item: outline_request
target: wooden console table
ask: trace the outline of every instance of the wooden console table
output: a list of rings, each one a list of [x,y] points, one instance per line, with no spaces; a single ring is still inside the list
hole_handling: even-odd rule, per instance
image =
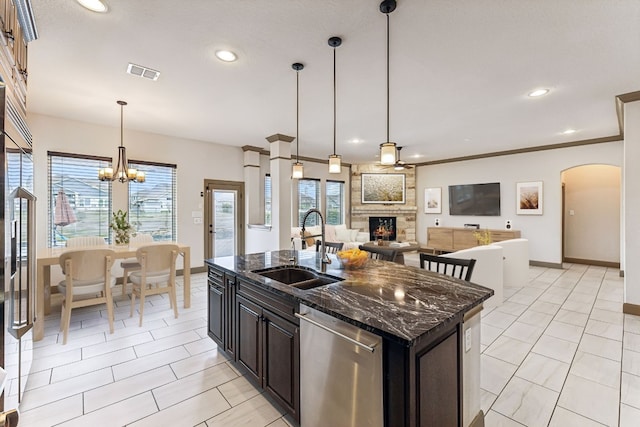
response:
[[[475,232],[483,233],[488,229],[462,228],[440,227],[427,227],[427,246],[438,251],[448,251],[450,252],[470,248],[478,245],[478,241],[473,234]],[[492,242],[498,242],[511,239],[520,238],[522,233],[518,230],[499,230],[489,229]]]

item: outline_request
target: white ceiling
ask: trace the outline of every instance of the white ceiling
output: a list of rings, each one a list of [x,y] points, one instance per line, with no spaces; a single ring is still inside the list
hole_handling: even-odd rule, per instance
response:
[[[125,128],[236,146],[250,145],[269,148],[265,138],[277,132],[295,136],[295,73],[290,64],[300,61],[306,66],[300,73],[300,156],[326,159],[333,149],[332,49],[327,43],[329,36],[341,36],[344,42],[337,52],[337,150],[348,163],[374,162],[380,143],[385,141],[386,95],[385,77],[386,17],[378,10],[380,0],[106,0],[110,11],[104,15],[88,11],[72,0],[32,0],[40,38],[29,45],[29,112],[119,127],[118,99],[126,100]],[[404,148],[402,158],[417,162],[616,135],[618,131],[614,96],[640,89],[640,0],[398,0],[397,10],[391,14],[390,138]],[[161,71],[160,79],[155,82],[126,74],[127,63],[131,62]],[[222,63],[213,56],[218,48],[231,48],[240,58],[234,63]],[[526,93],[540,87],[552,89],[548,96],[532,99]],[[561,134],[567,127],[579,130],[573,135]]]

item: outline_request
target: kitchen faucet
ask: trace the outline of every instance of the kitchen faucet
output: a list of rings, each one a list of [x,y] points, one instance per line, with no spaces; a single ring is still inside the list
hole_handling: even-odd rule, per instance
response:
[[[326,265],[332,263],[325,251],[325,225],[323,217],[321,213],[318,209],[312,208],[305,213],[302,220],[301,229],[301,237],[304,241],[305,238],[304,234],[305,230],[305,224],[308,217],[311,213],[317,213],[320,218],[321,228],[321,255],[322,253],[321,262],[321,270],[322,272],[326,271]]]

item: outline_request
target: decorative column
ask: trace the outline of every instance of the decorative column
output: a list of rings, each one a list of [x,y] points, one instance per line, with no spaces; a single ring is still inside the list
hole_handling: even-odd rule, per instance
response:
[[[623,312],[629,314],[640,315],[640,268],[635,267],[640,256],[640,222],[637,218],[640,211],[640,168],[636,165],[640,155],[640,100],[637,96],[633,102],[625,102],[624,107],[624,149],[623,172],[623,249],[623,262],[621,267],[624,272],[624,299]]]
[[[246,208],[246,224],[264,224],[264,209],[261,205],[260,201],[262,200],[261,194],[260,157],[261,148],[250,146],[243,146],[244,158],[244,175]]]
[[[277,247],[280,249],[287,249],[291,247],[291,189],[292,185],[291,172],[291,143],[295,138],[277,133],[266,138],[270,145],[270,168],[272,195],[272,231],[273,237],[277,239]]]

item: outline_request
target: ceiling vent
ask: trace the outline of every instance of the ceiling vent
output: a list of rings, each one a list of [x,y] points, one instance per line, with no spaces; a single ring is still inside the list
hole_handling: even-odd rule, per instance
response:
[[[127,73],[137,76],[149,79],[155,81],[159,78],[160,72],[149,68],[134,64],[128,63]]]

